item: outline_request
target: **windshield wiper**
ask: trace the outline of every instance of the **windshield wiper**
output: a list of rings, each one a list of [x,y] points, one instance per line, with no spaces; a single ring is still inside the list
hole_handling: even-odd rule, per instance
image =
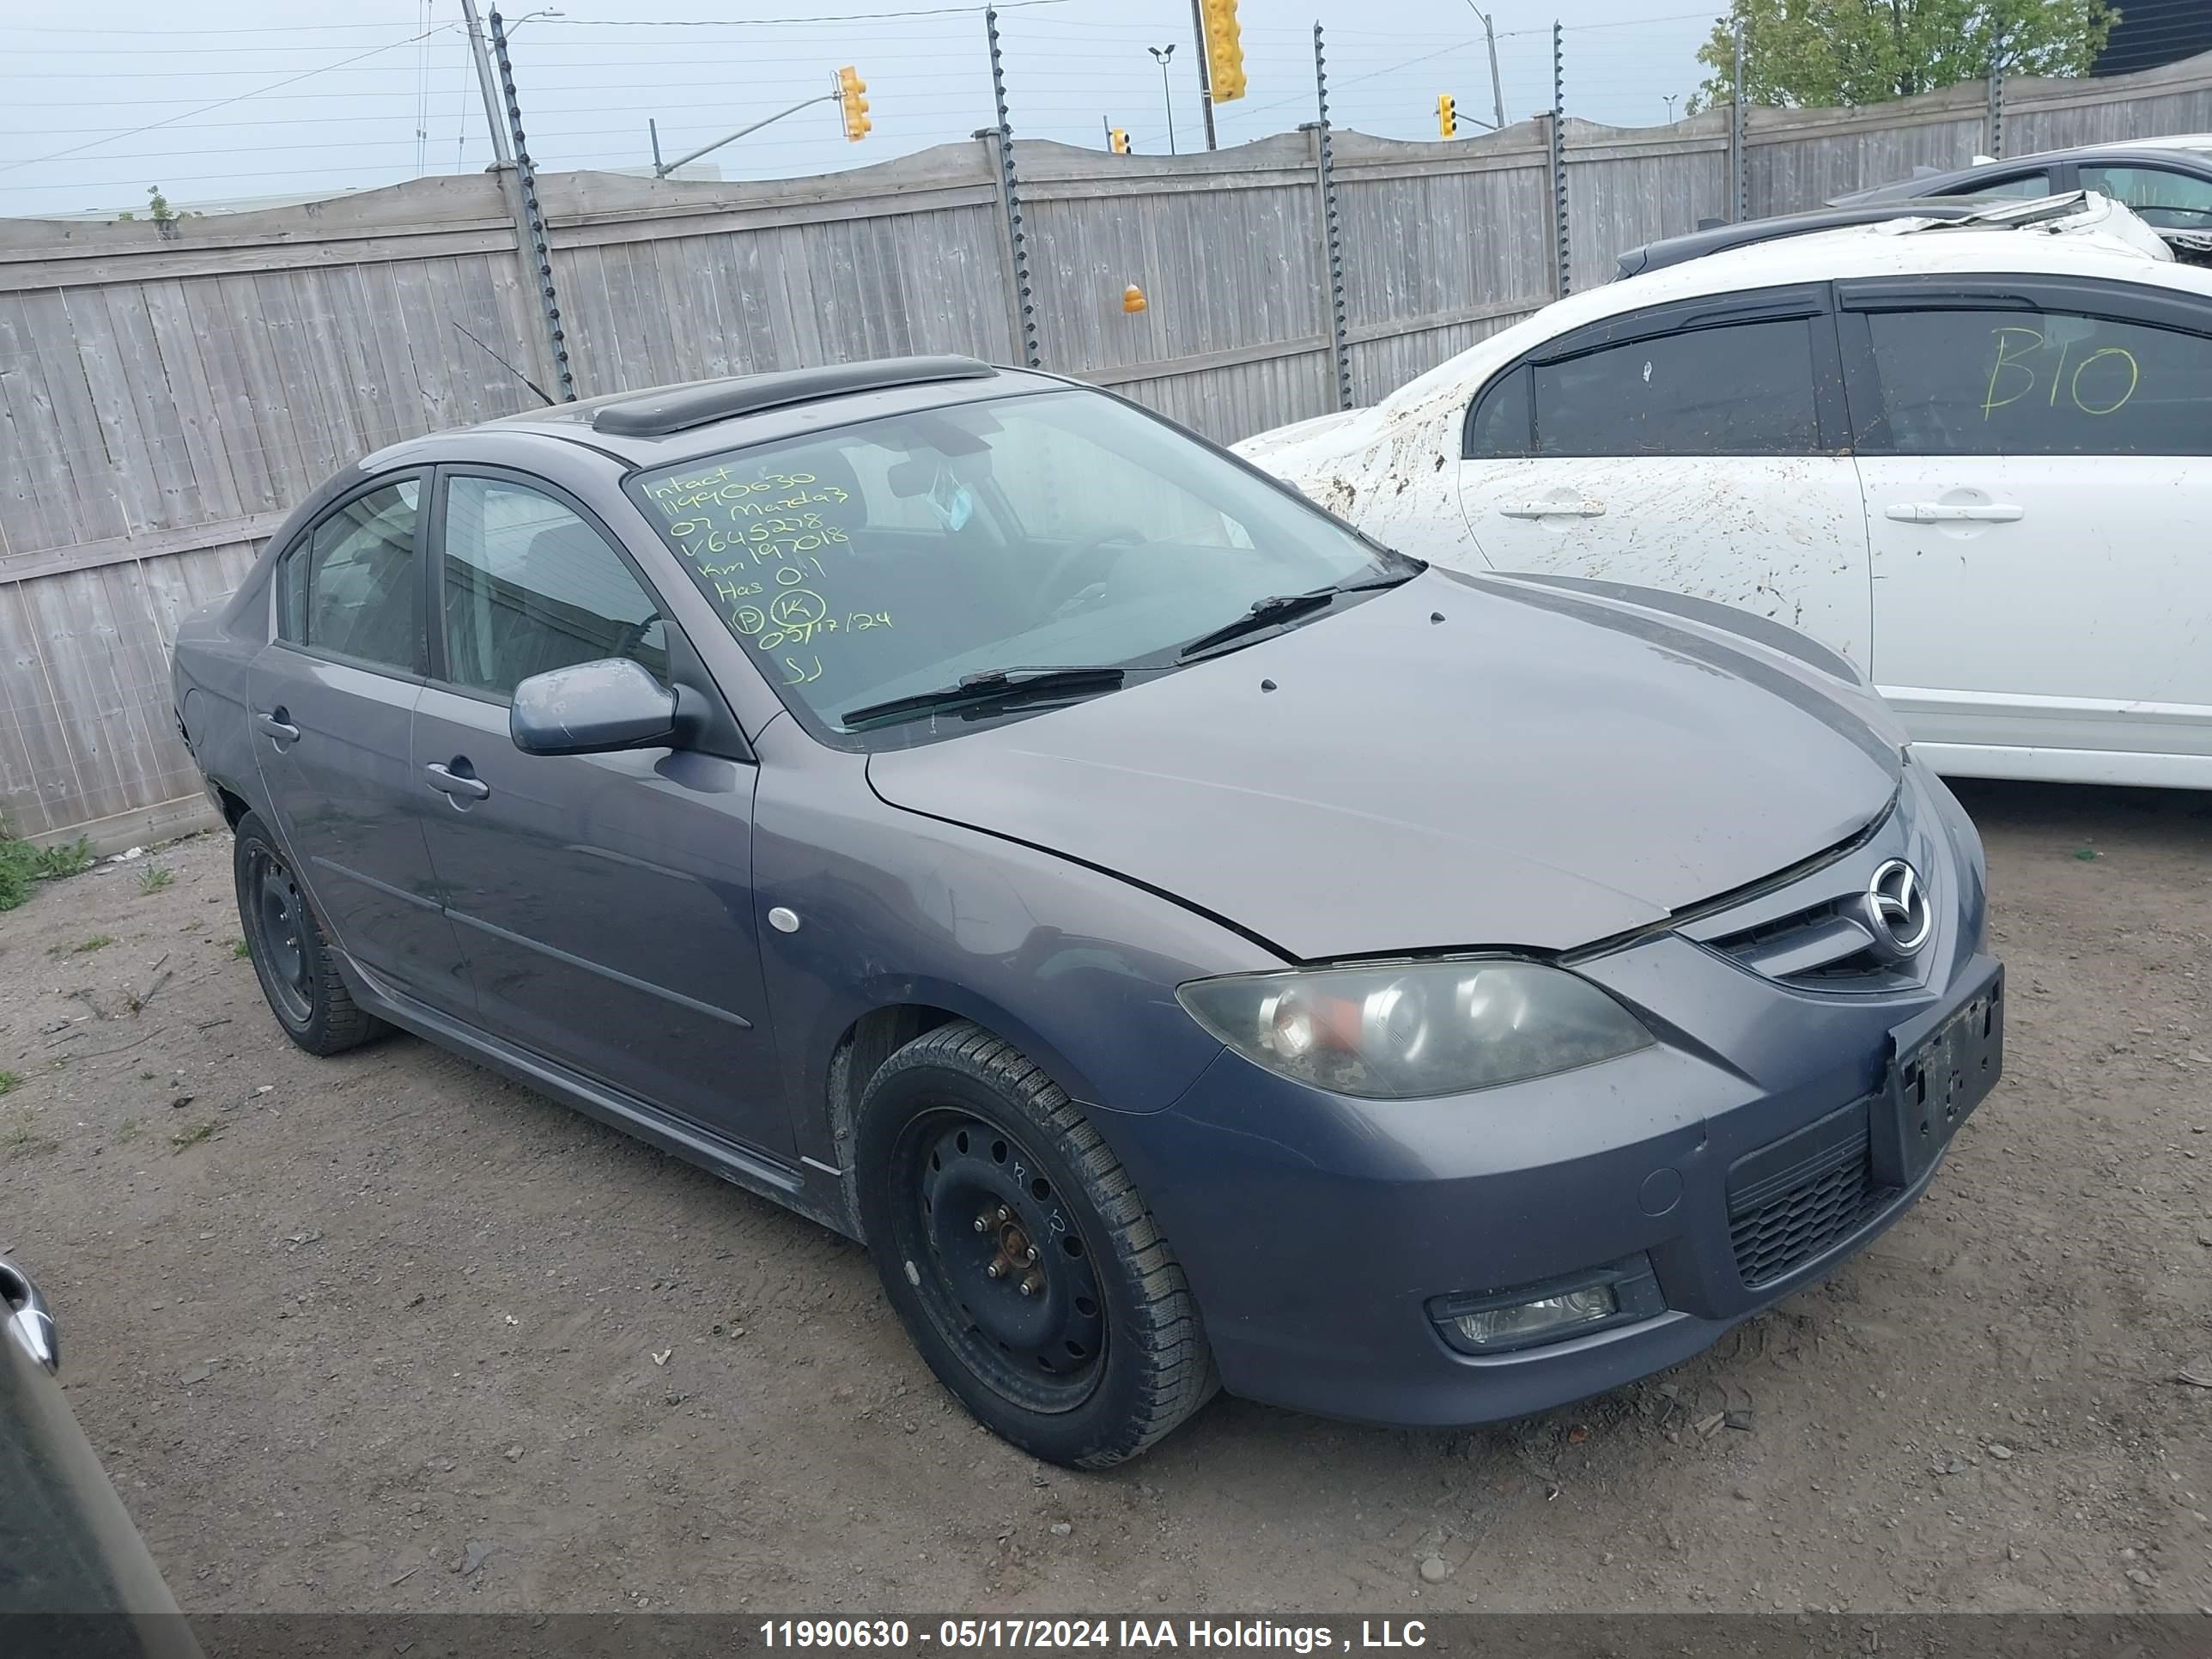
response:
[[[1126,670],[1119,665],[1102,665],[990,669],[963,675],[952,684],[865,705],[844,712],[840,719],[848,726],[901,716],[1000,702],[1034,696],[1084,694],[1116,690],[1125,680]]]
[[[1211,648],[1282,623],[1307,613],[1328,607],[1340,594],[1393,587],[1410,580],[1425,566],[1349,580],[1300,593],[1268,596],[1254,602],[1244,614],[1182,645],[1178,657],[1188,659]]]

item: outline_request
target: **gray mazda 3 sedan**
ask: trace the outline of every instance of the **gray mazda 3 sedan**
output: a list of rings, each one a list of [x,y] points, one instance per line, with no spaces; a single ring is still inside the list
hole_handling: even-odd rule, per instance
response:
[[[1850,664],[1789,629],[1698,601],[1592,581],[1454,575],[1375,544],[1222,451],[1123,401],[1049,376],[937,357],[747,377],[562,406],[395,445],[337,477],[291,516],[235,596],[183,629],[173,667],[179,723],[234,836],[238,899],[256,973],[283,1030],[324,1055],[401,1026],[866,1242],[891,1304],[937,1375],[989,1427],[1043,1459],[1097,1468],[1141,1451],[1224,1389],[1300,1409],[1395,1425],[1462,1425],[1544,1409],[1676,1363],[1861,1247],[1914,1201],[2001,1065],[2001,968],[1984,952],[1983,866],[1976,832]]]

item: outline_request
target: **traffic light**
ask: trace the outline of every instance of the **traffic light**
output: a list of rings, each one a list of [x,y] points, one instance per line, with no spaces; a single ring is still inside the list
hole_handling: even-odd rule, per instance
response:
[[[1455,137],[1455,100],[1450,94],[1438,95],[1437,102],[1437,112],[1441,137],[1449,139]]]
[[[1109,130],[1109,149],[1114,154],[1125,155],[1132,153],[1127,130],[1116,127]]]
[[[869,102],[865,96],[866,83],[860,79],[854,66],[844,66],[837,71],[838,91],[837,95],[845,137],[851,142],[860,142],[872,129],[872,124],[868,116]]]
[[[1237,0],[1201,0],[1202,45],[1206,53],[1212,100],[1218,104],[1243,97],[1247,89],[1237,9]]]

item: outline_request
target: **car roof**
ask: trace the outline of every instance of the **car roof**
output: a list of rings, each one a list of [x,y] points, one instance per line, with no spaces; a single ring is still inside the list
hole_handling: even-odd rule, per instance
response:
[[[1796,213],[1709,226],[1696,231],[1656,240],[1622,252],[1615,259],[1620,276],[1626,276],[1755,243],[1839,228],[1883,222],[1905,216],[1957,220],[1984,210],[1990,204],[1989,198],[1956,196],[1925,201],[1869,203],[1820,208]]]
[[[1944,190],[1984,174],[2000,174],[2039,164],[2094,158],[2103,161],[2136,155],[2147,160],[2173,160],[2180,152],[2196,152],[2197,165],[2212,167],[2212,134],[2193,133],[2100,143],[1976,161],[1961,167],[1931,170],[1905,179],[1893,180],[1830,198],[1830,206],[1846,207],[1880,202],[1899,202],[1927,191]]]
[[[521,411],[406,441],[364,459],[361,465],[372,470],[410,457],[419,445],[449,450],[453,441],[476,433],[524,433],[588,448],[635,468],[679,465],[696,457],[806,435],[870,419],[1075,386],[1063,377],[963,359],[905,357],[793,371],[775,371],[622,391]]]

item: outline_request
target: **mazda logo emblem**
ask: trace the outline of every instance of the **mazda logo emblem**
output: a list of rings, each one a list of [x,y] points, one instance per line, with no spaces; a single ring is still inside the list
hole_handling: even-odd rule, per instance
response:
[[[1894,858],[1883,863],[1874,873],[1868,888],[1867,915],[1877,945],[1898,957],[1910,957],[1925,944],[1933,930],[1934,916],[1922,878],[1910,863]]]

